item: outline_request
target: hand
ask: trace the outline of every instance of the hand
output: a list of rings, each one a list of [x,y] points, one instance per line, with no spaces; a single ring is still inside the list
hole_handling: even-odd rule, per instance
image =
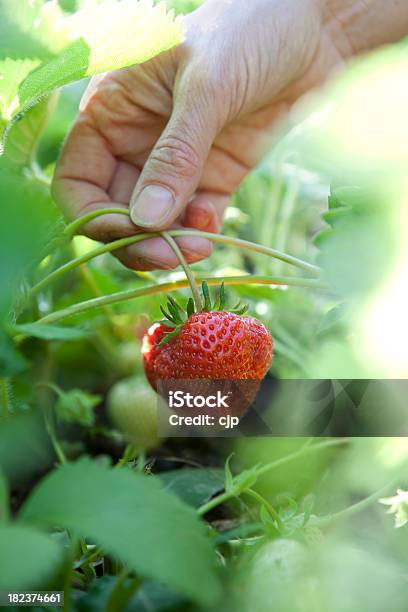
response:
[[[143,228],[154,230],[172,227],[186,227],[213,232],[219,231],[229,197],[270,147],[273,127],[303,93],[323,81],[331,69],[354,51],[348,37],[323,0],[210,0],[186,18],[187,36],[182,45],[142,65],[94,78],[83,98],[79,115],[64,147],[55,175],[53,194],[69,218],[75,218],[99,207],[131,207],[131,219],[122,215],[106,215],[86,224],[83,232],[102,242],[136,234]],[[166,242],[159,237],[114,252],[123,263],[132,269],[174,268],[178,262]],[[184,237],[176,240],[190,264],[208,256],[212,250],[210,242],[202,238]]]

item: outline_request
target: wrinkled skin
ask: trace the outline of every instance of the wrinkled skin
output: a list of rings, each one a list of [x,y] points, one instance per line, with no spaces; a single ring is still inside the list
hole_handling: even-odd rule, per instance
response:
[[[229,197],[270,147],[274,127],[300,96],[323,82],[332,71],[354,53],[400,37],[408,31],[408,13],[406,0],[395,0],[384,15],[380,0],[368,2],[344,0],[208,0],[203,6],[186,18],[187,36],[182,45],[142,65],[94,78],[84,96],[78,117],[63,149],[53,184],[54,197],[70,220],[101,207],[131,207],[131,219],[122,215],[106,215],[87,224],[83,230],[86,235],[105,242],[137,233],[141,228],[158,229],[183,226],[211,232],[219,232]],[[176,267],[177,261],[168,244],[159,237],[115,252],[121,261],[130,268],[141,270]],[[176,239],[187,260],[192,263],[208,256],[212,250],[210,242],[197,236]],[[149,195],[142,189],[153,185]]]

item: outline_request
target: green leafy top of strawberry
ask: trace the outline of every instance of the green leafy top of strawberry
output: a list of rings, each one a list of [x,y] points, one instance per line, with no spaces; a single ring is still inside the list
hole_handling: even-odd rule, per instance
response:
[[[169,330],[159,344],[165,344],[177,335],[184,324],[196,311],[195,305],[193,299],[189,298],[184,309],[170,294],[167,298],[167,309],[160,305],[160,309],[165,318],[159,321],[160,324],[168,328]],[[216,311],[220,312],[225,310],[225,289],[224,282],[221,284],[218,297],[213,305],[207,281],[202,281],[203,312],[212,312]],[[248,305],[238,302],[235,307],[227,310],[232,313],[239,315],[243,315],[248,309]]]

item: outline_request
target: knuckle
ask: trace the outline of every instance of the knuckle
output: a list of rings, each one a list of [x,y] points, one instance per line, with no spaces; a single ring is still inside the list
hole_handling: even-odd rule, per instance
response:
[[[192,178],[195,176],[200,164],[200,157],[193,146],[179,137],[171,136],[163,138],[152,153],[150,162],[153,164],[158,164],[166,169],[169,173],[186,178]]]
[[[218,99],[228,94],[231,71],[219,57],[217,62],[211,60],[212,59],[202,60],[191,66],[185,75],[184,86],[187,91],[192,92],[196,92],[197,95],[202,96],[213,103],[214,99]]]

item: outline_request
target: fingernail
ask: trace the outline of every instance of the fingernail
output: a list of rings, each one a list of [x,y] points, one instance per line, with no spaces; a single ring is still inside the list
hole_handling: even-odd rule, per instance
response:
[[[149,185],[143,189],[137,198],[131,210],[131,220],[137,225],[144,227],[153,227],[159,225],[165,221],[174,205],[174,196],[169,190],[161,186],[155,185]]]

